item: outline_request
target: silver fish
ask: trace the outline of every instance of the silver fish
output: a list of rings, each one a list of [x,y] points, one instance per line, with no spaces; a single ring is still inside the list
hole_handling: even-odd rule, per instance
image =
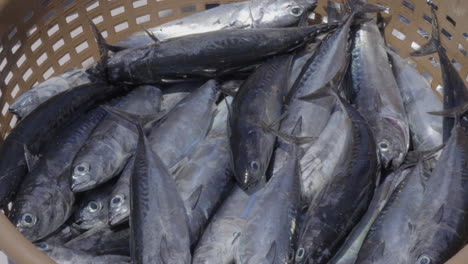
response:
[[[41,104],[50,98],[60,93],[71,89],[77,86],[91,82],[91,76],[86,73],[84,69],[74,69],[57,76],[53,77],[33,87],[22,94],[10,105],[9,111],[21,118],[25,117],[34,110]]]
[[[373,131],[375,136],[380,157],[384,167],[398,168],[404,159],[409,147],[409,128],[408,121],[396,81],[389,64],[387,55],[384,46],[384,42],[374,19],[361,25],[355,34],[354,41],[354,45],[352,49],[352,61],[351,65],[352,81],[353,88],[357,95],[355,101],[359,111],[367,120]]]
[[[109,255],[95,256],[80,250],[77,250],[61,246],[59,245],[42,242],[37,244],[36,243],[36,247],[42,251],[59,264],[77,264],[81,263],[98,264],[106,264],[110,263],[117,264],[126,264],[130,263],[130,259],[128,256],[116,255]]]
[[[351,121],[343,111],[335,111],[332,115],[327,125],[320,136],[306,152],[300,160],[301,169],[302,187],[301,193],[302,193],[303,202],[308,206],[314,197],[334,175],[333,174],[337,166],[339,166],[343,160],[347,149],[347,143],[351,138]]]
[[[239,239],[247,220],[245,216],[252,206],[249,202],[249,196],[239,187],[235,185],[234,189],[214,215],[200,240],[197,245],[193,255],[193,264],[209,264],[213,263],[222,264],[229,264],[233,263],[235,259],[235,255],[238,245]]]
[[[204,140],[198,145],[196,150],[178,164],[174,170],[173,175],[177,184],[177,188],[184,202],[188,218],[192,244],[196,243],[203,233],[203,231],[214,212],[230,190],[234,183],[230,166],[229,144],[227,133],[227,123],[228,109],[224,101],[218,106],[219,112],[214,119],[212,128]],[[229,104],[230,99],[227,99]]]
[[[216,108],[215,102],[218,97],[218,84],[215,80],[210,80],[182,100],[153,127],[148,137],[151,147],[153,151],[159,153],[161,158],[168,168],[172,167],[189,153],[207,134],[211,126]]]
[[[183,83],[171,85],[169,88],[163,90],[163,93],[160,107],[162,112],[168,113],[175,106],[183,99],[192,92],[194,91],[202,85],[203,85],[203,82],[186,82],[188,83]]]
[[[419,74],[417,70],[404,61],[399,55],[389,50],[387,50],[392,62],[393,70],[395,74],[408,118],[412,141],[414,150],[419,151],[437,148],[442,144],[442,117],[428,114],[428,112],[441,110],[443,107],[442,103],[432,89],[427,81]]]
[[[107,225],[109,221],[108,213],[109,205],[108,201],[114,184],[110,183],[105,184],[93,190],[87,191],[79,204],[77,210],[75,213],[75,223],[80,229],[88,230],[98,226]]]
[[[267,263],[281,263],[285,264],[290,263],[294,258],[294,244],[297,233],[297,219],[300,209],[300,174],[298,154],[298,146],[284,142],[280,142],[280,146],[276,149],[272,175],[270,180],[264,188],[251,196],[249,202],[255,199],[253,205],[245,215],[247,221],[239,238],[236,259],[236,263],[250,264]],[[296,130],[291,133],[295,136],[300,129],[300,120],[296,126]]]
[[[94,131],[86,143],[80,150],[73,161],[72,184],[71,188],[75,192],[80,192],[88,190],[118,175],[122,170],[135,150],[137,141],[137,132],[133,126],[112,116],[105,118]],[[121,102],[117,107],[122,110],[137,114],[149,115],[158,113],[161,96],[161,92],[157,87],[151,86],[142,86],[137,88],[123,98]]]
[[[310,11],[317,5],[317,0],[253,0],[236,3],[227,4],[166,23],[157,27],[149,29],[159,40],[163,40],[176,37],[192,34],[209,32],[218,30],[233,29],[258,28],[267,28],[286,27],[291,26],[297,23],[304,12]],[[139,47],[153,43],[153,40],[144,32],[140,32],[121,41],[118,45],[122,47],[132,48]]]
[[[127,221],[130,214],[130,180],[133,169],[134,158],[131,158],[128,162],[121,174],[110,196],[109,205],[109,223],[111,226],[115,226]]]

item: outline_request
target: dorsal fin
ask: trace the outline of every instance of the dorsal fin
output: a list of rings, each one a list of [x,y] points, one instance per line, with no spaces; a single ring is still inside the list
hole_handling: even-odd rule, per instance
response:
[[[198,203],[203,190],[203,185],[201,185],[189,196],[188,201],[190,205],[192,210],[194,210],[196,207]]]

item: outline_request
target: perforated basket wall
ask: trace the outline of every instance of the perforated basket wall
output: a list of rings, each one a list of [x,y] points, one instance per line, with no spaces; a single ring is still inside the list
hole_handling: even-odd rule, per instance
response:
[[[0,142],[17,123],[17,118],[8,112],[8,107],[18,95],[50,77],[64,72],[73,67],[87,67],[98,59],[98,50],[87,21],[88,16],[96,23],[109,43],[113,43],[138,31],[142,31],[143,27],[148,28],[222,4],[239,1],[211,0],[54,0],[36,1],[16,0],[12,1],[0,0]],[[427,41],[431,32],[430,9],[425,0],[370,0],[391,7],[390,13],[392,20],[386,31],[387,40],[403,57],[407,57],[410,52]],[[467,51],[464,47],[468,48],[468,24],[467,18],[468,0],[433,1],[438,7],[438,13],[444,36],[442,40],[450,57],[458,68],[463,79],[467,79],[468,71]],[[440,91],[441,78],[437,55],[413,59],[417,65],[417,69],[429,79],[435,92]],[[317,23],[323,18],[325,0],[320,0],[315,19]]]

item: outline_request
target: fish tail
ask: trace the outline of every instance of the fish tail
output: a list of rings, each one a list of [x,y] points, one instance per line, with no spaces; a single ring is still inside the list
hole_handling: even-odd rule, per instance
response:
[[[427,160],[431,158],[435,155],[442,149],[445,147],[445,143],[440,145],[432,149],[421,151],[414,151],[410,152],[407,154],[403,163],[401,166],[401,169],[405,169],[416,165],[420,162],[426,161]]]
[[[468,102],[464,102],[458,106],[440,111],[428,112],[428,114],[439,116],[455,118],[456,122],[459,123],[461,117],[464,115],[468,114]]]
[[[424,45],[418,50],[411,53],[409,54],[412,56],[425,56],[431,54],[436,53],[441,45],[440,40],[439,25],[437,16],[434,8],[431,8],[432,14],[432,35],[430,41]]]
[[[130,123],[135,125],[138,129],[140,133],[144,133],[143,130],[144,126],[150,123],[157,121],[162,118],[162,116],[165,114],[160,112],[155,114],[145,115],[138,115],[126,112],[118,109],[114,107],[104,105],[100,107],[104,109],[104,110],[120,119],[122,119]]]

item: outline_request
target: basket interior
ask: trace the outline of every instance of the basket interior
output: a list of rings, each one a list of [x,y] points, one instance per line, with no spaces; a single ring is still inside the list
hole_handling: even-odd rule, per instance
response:
[[[88,17],[95,22],[109,43],[114,43],[134,33],[169,21],[224,4],[238,1],[212,0],[53,0],[36,1],[16,0],[6,2],[3,6],[0,0],[0,142],[17,123],[16,117],[8,111],[9,106],[18,95],[48,78],[62,73],[73,67],[88,67],[99,58],[98,49],[88,23]],[[390,12],[384,15],[393,17],[386,29],[386,41],[403,57],[407,57],[410,52],[427,42],[431,34],[430,7],[425,0],[369,0],[369,2],[378,3],[391,7]],[[459,71],[460,75],[468,83],[468,53],[468,27],[467,18],[468,0],[435,1],[431,2],[437,6],[440,25],[443,34],[442,41],[447,50],[447,54]],[[427,78],[436,93],[440,94],[442,90],[440,68],[437,55],[412,58],[418,70]],[[323,21],[326,15],[324,11],[325,0],[319,0],[314,20],[318,22]]]

